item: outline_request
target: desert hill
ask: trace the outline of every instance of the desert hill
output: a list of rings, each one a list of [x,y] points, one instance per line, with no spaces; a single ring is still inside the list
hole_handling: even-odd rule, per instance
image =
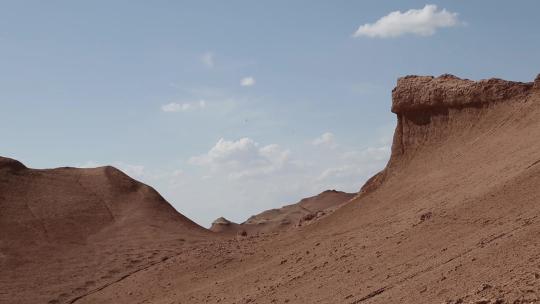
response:
[[[104,167],[88,169],[63,168],[44,170],[29,169],[16,160],[0,157],[0,185],[2,217],[1,228],[4,233],[3,238],[16,242],[21,241],[71,243],[84,243],[87,238],[113,225],[115,230],[121,227],[125,227],[146,229],[150,226],[154,229],[177,231],[183,230],[187,233],[199,233],[204,230],[190,220],[178,213],[153,189],[132,179],[120,171],[112,167]]]
[[[179,246],[190,240],[200,240],[210,233],[177,212],[152,188],[134,180],[112,166],[89,169],[63,168],[41,170],[29,169],[16,160],[0,157],[0,264],[2,269],[0,303],[16,303],[15,297],[21,297],[20,303],[60,302],[92,288],[95,282],[113,280],[115,276],[128,273],[155,260],[168,256],[167,252],[159,249],[160,244],[172,243]],[[69,291],[70,282],[65,282],[69,276],[80,277],[85,287],[75,286]],[[42,286],[45,282],[50,292],[56,288],[58,295],[40,295],[36,286]],[[153,256],[147,261],[147,253],[139,252],[129,255],[141,246],[156,249],[148,254]],[[24,290],[17,290],[16,278],[25,279]],[[103,273],[91,267],[103,267]],[[118,253],[126,256],[113,256]],[[119,262],[128,265],[115,265]]]
[[[530,84],[496,79],[475,81],[444,75],[439,77],[411,76],[400,78],[392,95],[392,109],[397,118],[391,158],[385,169],[367,182],[358,195],[340,208],[312,224],[274,234],[214,238],[202,234],[200,242],[184,242],[181,247],[172,242],[156,242],[154,247],[172,253],[167,259],[150,263],[145,268],[113,280],[105,278],[97,279],[84,290],[64,289],[66,294],[53,294],[52,290],[62,290],[46,279],[57,275],[52,271],[39,276],[34,285],[23,280],[31,277],[28,272],[1,275],[0,299],[14,303],[34,303],[50,297],[50,303],[357,303],[534,303],[540,300],[540,187],[540,84],[540,75]],[[121,260],[126,249],[110,252],[111,258]],[[84,271],[93,267],[90,262],[81,264],[67,261],[62,266],[85,265]],[[96,263],[105,270],[112,264]],[[139,253],[150,247],[139,246]]]
[[[354,197],[355,194],[332,190],[327,190],[317,195],[303,199],[297,203],[284,206],[278,209],[271,209],[252,216],[247,220],[240,224],[233,223],[222,217],[215,220],[210,229],[215,232],[231,234],[244,233],[250,235],[260,233],[268,233],[280,231],[309,224],[320,218],[329,214]]]

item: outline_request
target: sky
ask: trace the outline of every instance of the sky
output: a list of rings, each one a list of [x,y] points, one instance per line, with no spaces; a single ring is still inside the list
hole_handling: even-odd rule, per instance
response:
[[[390,154],[391,141],[396,119],[390,111],[391,91],[399,77],[411,74],[435,76],[446,73],[472,79],[495,77],[519,81],[532,81],[540,71],[540,2],[536,1],[292,1],[135,1],[0,1],[0,155],[14,158],[33,168],[114,166],[155,188],[180,212],[206,228],[220,215],[239,223],[258,212],[288,204],[328,189],[357,192],[365,180],[384,167]]]

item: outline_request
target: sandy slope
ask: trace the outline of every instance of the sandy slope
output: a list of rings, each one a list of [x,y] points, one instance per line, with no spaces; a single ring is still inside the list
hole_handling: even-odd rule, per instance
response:
[[[370,180],[354,200],[314,224],[277,234],[216,239],[175,247],[164,242],[158,244],[174,253],[170,258],[156,262],[144,270],[127,274],[111,283],[98,280],[93,284],[100,287],[70,302],[75,303],[421,303],[535,303],[540,292],[540,206],[537,201],[540,196],[540,89],[540,77],[533,83],[518,83],[495,80],[475,82],[444,75],[440,77],[402,77],[393,93],[393,110],[398,119],[390,161],[385,170]],[[5,288],[8,277],[2,273],[0,295],[10,292],[26,296],[27,286],[23,281]]]
[[[199,247],[198,252],[180,256],[162,265],[131,277],[95,295],[82,299],[82,303],[97,303],[105,301],[128,303],[134,299],[147,300],[152,303],[441,303],[475,302],[482,300],[504,303],[527,303],[537,298],[540,273],[539,207],[538,203],[540,175],[540,142],[536,140],[540,135],[540,81],[533,85],[499,81],[469,82],[446,76],[437,79],[412,77],[400,79],[394,93],[394,107],[398,120],[391,161],[385,171],[367,185],[357,199],[316,224],[271,238],[246,238]]]

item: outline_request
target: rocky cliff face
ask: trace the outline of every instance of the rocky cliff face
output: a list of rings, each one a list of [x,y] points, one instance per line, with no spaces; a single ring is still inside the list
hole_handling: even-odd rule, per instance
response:
[[[444,140],[450,136],[460,135],[474,126],[476,118],[484,115],[489,109],[497,106],[501,103],[511,103],[525,101],[534,91],[535,83],[525,83],[509,81],[494,78],[486,80],[474,81],[466,79],[461,79],[452,75],[446,74],[438,77],[424,76],[408,76],[399,78],[397,84],[392,93],[392,112],[396,113],[398,120],[393,143],[391,164],[400,156],[431,142]],[[538,87],[538,76],[536,84]]]
[[[540,94],[540,74],[536,77],[535,81],[526,83],[510,81],[495,78],[477,81],[459,78],[449,74],[445,74],[438,77],[428,76],[407,76],[399,78],[396,86],[392,92],[392,112],[397,115],[397,126],[394,134],[391,158],[386,168],[378,174],[371,178],[362,188],[361,193],[366,193],[375,190],[393,170],[396,165],[406,163],[408,159],[413,158],[419,149],[429,148],[430,145],[436,145],[450,138],[459,138],[469,131],[474,130],[479,118],[488,116],[491,108],[505,106],[512,108],[512,104],[526,101],[532,95]]]
[[[525,83],[509,81],[494,78],[486,80],[474,81],[466,79],[462,79],[449,74],[445,74],[438,77],[428,76],[407,76],[399,78],[396,86],[392,92],[392,111],[398,115],[403,114],[426,111],[431,111],[435,114],[442,110],[450,108],[460,108],[478,106],[485,104],[504,101],[515,98],[522,98],[530,93],[533,83]]]

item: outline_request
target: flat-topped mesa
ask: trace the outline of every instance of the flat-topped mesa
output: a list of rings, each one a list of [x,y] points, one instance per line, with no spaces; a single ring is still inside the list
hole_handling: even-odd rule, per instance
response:
[[[533,82],[528,83],[502,80],[495,78],[476,81],[459,78],[449,74],[445,74],[438,77],[428,76],[407,76],[399,78],[396,86],[392,92],[392,112],[397,115],[397,124],[394,134],[390,159],[385,169],[368,180],[363,186],[359,195],[374,191],[391,175],[398,172],[422,151],[426,151],[430,154],[437,153],[434,149],[440,146],[444,149],[459,148],[461,143],[470,138],[475,141],[486,132],[493,132],[494,128],[504,127],[504,121],[511,115],[510,108],[515,112],[527,112],[530,106],[535,104],[540,97],[540,73]],[[456,140],[456,144],[445,145],[448,139]]]
[[[425,111],[430,109],[459,108],[470,106],[474,106],[516,98],[524,97],[533,89],[540,88],[540,74],[536,79],[534,83],[526,83],[510,81],[494,78],[485,80],[475,81],[464,79],[448,74],[445,74],[438,77],[428,76],[406,76],[398,79],[397,84],[392,93],[392,112],[397,114],[409,112]]]

